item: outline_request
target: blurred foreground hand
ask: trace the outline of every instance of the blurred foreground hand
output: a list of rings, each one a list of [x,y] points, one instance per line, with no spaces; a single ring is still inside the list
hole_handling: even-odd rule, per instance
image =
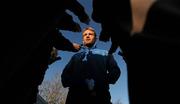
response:
[[[81,47],[80,44],[76,43],[73,43],[73,47],[78,51],[79,51]]]

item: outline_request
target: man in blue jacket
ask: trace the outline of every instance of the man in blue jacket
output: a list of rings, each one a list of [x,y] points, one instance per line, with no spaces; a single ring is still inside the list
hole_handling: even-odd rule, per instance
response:
[[[69,90],[66,101],[66,104],[112,104],[111,101],[111,96],[109,90],[109,84],[115,84],[115,83],[118,79],[121,73],[120,69],[117,64],[113,57],[113,55],[107,54],[109,53],[105,50],[97,49],[96,46],[96,34],[94,29],[90,27],[88,27],[83,30],[82,36],[83,42],[82,51],[74,55],[69,62],[65,67],[61,76],[62,78],[62,83],[64,87],[69,87]]]

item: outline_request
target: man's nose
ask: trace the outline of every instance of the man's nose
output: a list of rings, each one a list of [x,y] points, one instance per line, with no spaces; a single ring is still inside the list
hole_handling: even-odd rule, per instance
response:
[[[89,38],[91,36],[88,34],[87,33],[86,38]]]

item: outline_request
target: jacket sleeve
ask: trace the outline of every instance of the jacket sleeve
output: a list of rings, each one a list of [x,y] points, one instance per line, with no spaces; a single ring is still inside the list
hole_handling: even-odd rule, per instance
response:
[[[63,70],[62,74],[61,75],[61,80],[63,87],[69,87],[70,86],[72,82],[72,77],[71,79],[72,73],[73,68],[72,70],[73,66],[73,57],[72,57],[68,64],[67,64]]]
[[[109,84],[115,84],[115,83],[118,79],[120,77],[121,71],[116,62],[113,56],[112,55],[108,55],[107,62],[107,67],[108,73],[107,77]]]
[[[75,72],[78,68],[77,69],[77,65],[75,65],[76,58],[73,56],[69,62],[65,67],[61,75],[61,79],[63,87],[78,87],[79,88],[84,86],[85,84],[84,79],[80,77],[79,73]]]

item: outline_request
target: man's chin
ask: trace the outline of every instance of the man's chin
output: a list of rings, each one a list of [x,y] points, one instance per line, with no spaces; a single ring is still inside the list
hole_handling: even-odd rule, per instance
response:
[[[85,45],[85,46],[90,47],[94,46],[93,45],[92,43],[88,43],[86,44]]]

